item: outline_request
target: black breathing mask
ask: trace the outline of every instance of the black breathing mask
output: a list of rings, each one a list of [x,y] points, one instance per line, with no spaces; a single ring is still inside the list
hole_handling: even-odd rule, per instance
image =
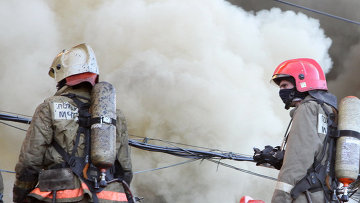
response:
[[[296,87],[295,87],[291,89],[280,89],[279,94],[280,98],[281,98],[285,105],[285,109],[289,109],[292,102],[295,98],[303,99],[309,94],[306,92],[301,92],[297,91]]]

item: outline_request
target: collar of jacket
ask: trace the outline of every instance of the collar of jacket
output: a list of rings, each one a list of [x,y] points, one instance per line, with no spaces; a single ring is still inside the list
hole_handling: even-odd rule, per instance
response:
[[[310,95],[306,96],[301,102],[300,105],[292,109],[291,110],[289,114],[290,114],[291,118],[292,118],[294,114],[298,107],[304,103],[305,102],[309,101],[310,100],[314,100],[315,98]]]
[[[312,97],[316,98],[316,99],[328,104],[329,105],[336,109],[338,109],[337,102],[337,97],[329,92],[328,91],[316,90],[312,90],[308,92]]]
[[[61,95],[70,93],[78,95],[83,97],[88,98],[90,99],[91,89],[90,89],[83,87],[74,89],[73,87],[65,85],[64,87],[63,87],[55,93],[55,96],[61,96]]]

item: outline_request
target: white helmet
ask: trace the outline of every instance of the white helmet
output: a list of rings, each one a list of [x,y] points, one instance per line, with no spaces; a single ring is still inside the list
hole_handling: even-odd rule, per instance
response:
[[[90,46],[85,43],[77,45],[69,50],[64,50],[57,55],[53,61],[49,71],[49,75],[54,78],[58,82],[66,78],[66,84],[72,86],[80,83],[85,81],[90,82],[93,86],[97,80],[98,74],[99,76],[99,71],[97,63],[94,52]]]

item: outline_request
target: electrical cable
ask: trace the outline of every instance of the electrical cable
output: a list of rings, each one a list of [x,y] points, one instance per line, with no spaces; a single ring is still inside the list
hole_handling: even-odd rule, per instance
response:
[[[269,176],[264,175],[257,173],[247,170],[239,168],[229,164],[223,163],[225,162],[216,161],[211,159],[207,159],[207,160],[226,167],[231,168],[245,173],[249,173],[248,174],[260,177],[271,180],[276,181],[277,181],[277,179]]]
[[[31,118],[32,116],[21,114],[7,111],[1,110],[0,111],[1,112],[7,113],[11,114],[23,116]]]
[[[150,140],[158,141],[170,144],[175,144],[184,146],[193,147],[201,149],[206,149],[212,151],[217,151],[222,153],[226,153],[226,152],[230,153],[230,152],[222,150],[216,149],[205,147],[198,146],[187,144],[180,143],[176,142],[162,140],[162,139],[146,137],[139,136],[133,135],[128,135],[131,137],[137,137],[143,139],[143,142],[146,143]],[[249,155],[238,153],[238,155],[247,156],[251,156],[253,155]]]
[[[129,136],[141,138],[147,140],[151,140],[165,142],[175,144],[186,146],[200,148],[205,149],[212,150],[216,151],[218,149],[215,149],[204,147],[197,146],[188,144],[179,143],[177,142],[165,141],[161,139],[146,137],[139,136],[133,135],[129,135]]]
[[[249,161],[253,162],[254,161],[252,157],[241,156],[241,155],[234,153],[230,152],[226,153],[222,153],[196,150],[192,149],[185,149],[177,147],[167,147],[155,145],[153,145],[129,139],[129,144],[130,146],[149,151],[160,152],[169,154],[181,157],[195,159],[206,159],[213,158],[224,159],[228,159],[238,161]]]
[[[22,117],[16,116],[5,114],[0,114],[0,120],[12,121],[15,122],[27,124],[30,124],[31,120],[31,119],[24,118]]]
[[[16,173],[16,172],[2,169],[0,169],[0,172],[11,173]]]
[[[158,152],[161,152],[185,158],[189,158],[189,160],[174,164],[162,167],[134,172],[134,174],[138,174],[148,172],[169,168],[204,159],[214,163],[246,173],[252,175],[264,178],[270,180],[277,181],[277,179],[269,176],[264,175],[247,170],[236,167],[232,165],[221,162],[222,159],[229,159],[239,161],[254,161],[252,157],[243,156],[239,154],[213,149],[191,145],[179,143],[172,142],[158,139],[143,137],[143,142],[138,141],[129,139],[129,145],[143,150]],[[13,116],[7,115],[0,116],[0,120],[5,120],[8,118],[15,119],[10,121],[17,122],[17,118],[21,122],[29,120],[28,121],[29,124],[31,120]],[[146,143],[149,140],[154,140],[164,142],[174,147],[168,147],[153,145]],[[175,144],[205,149],[212,150],[207,152],[198,150],[190,149],[186,149],[176,146]],[[26,131],[27,130],[5,123],[0,121],[1,123],[20,130]],[[1,172],[14,173],[16,172],[0,169]],[[136,137],[141,137],[139,136],[130,135]]]
[[[134,140],[129,139],[129,145],[135,147],[146,150],[151,151],[163,152],[177,156],[188,158],[197,159],[217,158],[226,159],[230,159],[240,161],[253,161],[252,157],[248,157],[240,155],[235,153],[229,152],[222,152],[219,150],[210,151],[210,152],[203,151],[191,149],[186,149],[179,147],[175,145],[171,142],[162,140],[161,141],[176,147],[168,147],[153,145],[147,143],[141,142]],[[18,117],[14,117],[10,115],[5,115],[7,116],[0,117],[0,121],[2,119],[7,119],[9,116],[15,120],[11,120],[17,122],[17,120],[23,121],[25,119]],[[2,123],[11,127],[13,127],[20,130],[27,131],[25,130],[12,125],[1,122]],[[220,151],[220,153],[218,152],[214,152],[216,151]],[[145,138],[148,139],[150,138]]]
[[[355,25],[360,25],[360,22],[359,22],[345,18],[338,16],[334,15],[321,11],[320,11],[313,9],[302,6],[292,3],[281,0],[272,0],[274,1],[291,6],[299,8],[312,12],[323,15],[340,20],[350,23],[357,24]]]
[[[218,156],[223,159],[231,159],[239,161],[253,161],[253,159],[249,157],[244,156],[230,152],[226,152],[219,150],[206,148],[214,152],[205,152],[197,150],[185,149],[176,146],[176,148],[172,148],[153,145],[148,144],[143,142],[137,142],[139,141],[129,139],[129,143],[131,146],[150,151],[156,151],[163,152],[174,155],[179,156],[184,156],[188,158],[203,158],[214,157]],[[0,120],[4,120],[24,123],[30,124],[31,119],[27,119],[16,116],[8,115],[4,114],[0,114]],[[173,146],[175,146],[174,144],[197,147],[198,148],[205,148],[192,145],[187,145],[185,144],[166,141],[160,139],[156,139],[143,137],[144,139],[151,140],[155,140],[163,142]],[[24,131],[26,130],[6,123],[0,122],[11,127]],[[138,135],[134,137],[139,137]]]
[[[200,160],[198,159],[191,159],[186,161],[185,161],[174,164],[168,166],[160,167],[152,169],[145,170],[139,171],[134,172],[133,174],[138,174],[146,172],[156,171],[157,170],[164,169],[176,166],[181,165],[192,162]]]
[[[26,133],[27,130],[20,128],[10,124],[8,124],[4,122],[0,121],[0,123],[1,123],[8,126],[15,128],[19,130],[25,131]]]
[[[243,172],[253,175],[265,178],[272,180],[277,180],[274,178],[256,173],[227,164],[226,164],[219,160],[225,159],[229,159],[239,161],[254,161],[252,157],[243,156],[232,152],[226,152],[214,149],[206,148],[212,151],[203,151],[191,149],[185,149],[175,145],[177,144],[187,146],[191,146],[204,149],[204,147],[200,147],[192,145],[187,145],[185,144],[172,142],[159,139],[148,138],[144,137],[143,143],[135,140],[129,139],[129,145],[144,150],[157,152],[161,152],[185,158],[192,159],[186,161],[174,164],[167,166],[135,172],[136,174],[158,170],[172,167],[196,161],[205,159],[212,162]],[[11,121],[18,122],[29,121],[26,123],[31,123],[31,119],[27,119],[16,116],[6,115],[0,115],[0,120],[6,120],[11,119]],[[149,140],[155,140],[163,142],[168,144],[174,147],[172,147],[153,145],[146,143]],[[0,121],[2,123],[20,130],[27,131],[17,127]],[[15,173],[8,171],[4,170],[2,171],[6,172]],[[138,135],[134,137],[139,137]]]

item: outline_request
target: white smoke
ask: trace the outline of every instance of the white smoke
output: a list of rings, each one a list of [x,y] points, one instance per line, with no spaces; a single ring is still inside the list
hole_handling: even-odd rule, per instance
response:
[[[117,85],[119,104],[128,116],[131,133],[142,136],[146,136],[230,150],[250,154],[253,146],[262,146],[268,143],[279,144],[284,126],[274,110],[272,101],[281,102],[268,82],[276,65],[285,59],[301,57],[311,57],[317,59],[327,72],[332,64],[327,54],[331,41],[325,37],[316,20],[310,19],[304,15],[291,12],[282,12],[277,9],[261,12],[255,15],[234,7],[223,1],[194,1],[160,1],[155,2],[135,1],[122,1],[104,5],[91,19],[96,26],[89,26],[87,30],[86,41],[92,41],[97,51],[103,53],[98,57],[107,73],[102,75],[103,79],[108,80]],[[222,169],[217,173],[214,165],[204,163],[198,167],[194,165],[165,170],[151,174],[142,174],[135,178],[135,186],[139,195],[148,190],[147,195],[157,194],[146,198],[152,202],[180,202],[184,201],[199,202],[228,202],[237,201],[242,194],[256,194],[258,198],[269,201],[272,191],[263,194],[264,187],[246,187],[243,182],[252,179],[254,185],[266,181],[226,169]],[[154,154],[137,162],[134,158],[134,166],[140,169],[162,166],[168,163],[163,159],[171,160],[167,156]],[[146,187],[155,184],[156,188]],[[205,192],[205,196],[196,196]],[[244,164],[237,166],[249,167]]]
[[[354,45],[350,50],[347,56],[342,64],[342,70],[336,79],[329,84],[329,88],[331,88],[338,97],[339,100],[347,96],[355,96],[360,97],[360,92],[359,88],[358,88],[360,84],[359,75],[359,68],[360,60],[359,56],[360,50],[360,43],[355,45]]]
[[[44,98],[51,95],[47,91],[54,88],[54,83],[46,78],[47,68],[59,50],[84,42],[89,43],[95,51],[100,67],[100,78],[114,84],[117,89],[118,107],[123,110],[128,119],[130,135],[146,136],[248,154],[252,154],[252,146],[262,147],[267,144],[279,145],[287,123],[286,113],[277,94],[277,88],[270,85],[269,81],[276,66],[284,60],[291,58],[308,57],[315,58],[328,72],[332,63],[327,53],[331,42],[324,34],[317,21],[300,13],[282,12],[278,9],[265,10],[258,13],[249,13],[222,0],[170,0],[156,1],[134,0],[122,0],[91,3],[85,1],[60,3],[53,1],[47,6],[39,1],[39,6],[34,9],[45,16],[39,20],[49,31],[45,34],[23,35],[22,22],[28,16],[20,14],[20,21],[10,24],[19,29],[18,38],[25,42],[19,44],[25,53],[32,53],[33,43],[43,41],[38,46],[36,55],[14,64],[9,58],[17,54],[18,47],[11,47],[5,59],[0,59],[3,70],[12,74],[19,73],[14,67],[22,67],[40,60],[44,64],[36,64],[37,70],[20,77],[29,78],[28,82],[35,81],[34,87],[41,92],[33,94],[27,105],[33,109]],[[251,195],[257,199],[270,200],[273,190],[273,182],[236,171],[205,161],[152,172],[135,175],[132,186],[138,196],[144,196],[147,202],[238,202],[242,195]],[[135,171],[162,166],[182,161],[169,155],[133,150],[132,158]],[[256,168],[253,164],[227,162],[240,167],[275,177],[276,170]],[[19,95],[28,95],[28,91],[17,86],[23,83],[16,83],[10,91],[17,91]],[[9,98],[0,103],[2,108],[15,109],[13,102]],[[3,33],[0,42],[19,41]],[[22,102],[18,101],[17,106],[26,106]],[[1,78],[2,86],[8,82]],[[16,6],[9,8],[18,11]],[[2,94],[10,94],[8,90]],[[50,7],[54,13],[49,12]],[[56,43],[66,44],[60,46]]]
[[[5,98],[0,101],[3,107],[10,111],[21,111],[24,113],[32,113],[32,111],[25,110],[29,104],[33,107],[33,103],[43,100],[42,98],[37,98],[37,95],[49,94],[47,91],[53,89],[47,85],[53,80],[46,77],[39,78],[47,72],[49,65],[48,58],[53,56],[53,52],[57,50],[58,44],[58,35],[56,27],[54,24],[54,14],[43,1],[36,0],[29,4],[24,4],[19,1],[14,1],[8,2],[4,1],[0,1],[0,13],[1,25],[0,44],[2,52],[2,56],[0,60],[0,64],[2,72],[1,77],[2,88],[0,90],[1,95]],[[15,107],[14,102],[18,103]]]
[[[351,23],[331,17],[308,11],[277,2],[264,0],[249,1],[227,0],[234,4],[241,6],[247,10],[257,10],[269,8],[277,6],[284,10],[290,10],[301,11],[320,20],[322,28],[326,31],[326,35],[332,39],[332,44],[329,50],[329,54],[333,61],[333,67],[327,76],[328,86],[330,91],[337,96],[339,101],[345,96],[352,95],[360,97],[359,86],[359,81],[357,77],[360,52],[359,53],[360,41],[360,32],[359,25]],[[324,12],[347,19],[359,22],[360,17],[360,13],[357,11],[360,6],[360,1],[356,0],[348,0],[339,4],[337,0],[319,0],[315,1],[311,0],[292,0],[291,3]]]
[[[0,102],[0,111],[8,111],[31,115],[38,104],[44,100],[45,96],[53,93],[55,84],[51,79],[46,76],[49,65],[49,61],[59,49],[57,29],[54,22],[54,14],[44,1],[34,0],[30,3],[17,0],[12,1],[0,1],[0,25],[1,29],[0,36],[0,48],[1,52],[0,63],[0,68],[1,72],[0,77],[0,93],[1,97]],[[18,158],[20,148],[25,132],[20,131],[1,124],[0,127],[1,134],[0,139],[0,168],[13,171]],[[4,194],[4,202],[12,202],[12,190],[14,178],[14,174],[2,173],[5,187]],[[18,125],[19,127],[26,128],[26,125]]]

